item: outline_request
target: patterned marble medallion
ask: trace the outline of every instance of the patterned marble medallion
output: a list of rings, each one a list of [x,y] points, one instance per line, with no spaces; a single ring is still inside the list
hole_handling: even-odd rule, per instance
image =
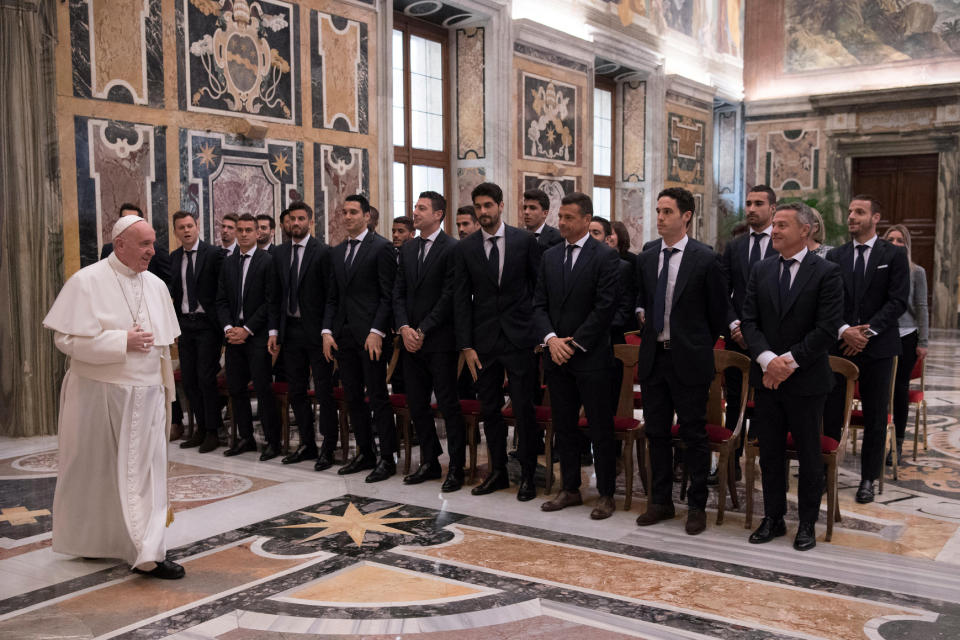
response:
[[[41,453],[29,455],[15,460],[12,463],[13,468],[34,473],[56,473],[58,469],[58,451],[49,451]]]
[[[171,501],[197,501],[226,498],[244,492],[252,486],[252,481],[246,477],[229,474],[194,474],[168,477],[168,496]]]

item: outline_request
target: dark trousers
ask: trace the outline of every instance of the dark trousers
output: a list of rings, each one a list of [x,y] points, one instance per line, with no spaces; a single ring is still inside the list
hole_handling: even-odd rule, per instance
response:
[[[476,399],[476,393],[474,387],[474,381],[468,367],[464,366],[457,380],[457,393],[459,399]]]
[[[755,410],[756,432],[759,438],[760,460],[765,516],[773,518],[782,518],[786,512],[786,441],[788,432],[792,434],[799,462],[798,505],[799,517],[802,522],[817,522],[821,504],[824,467],[821,454],[820,427],[826,396],[797,396],[764,388],[757,388],[755,394]]]
[[[539,378],[529,349],[517,349],[501,334],[497,341],[495,351],[479,355],[482,367],[478,373],[478,379],[475,386],[481,407],[481,416],[487,441],[491,470],[505,470],[507,461],[506,446],[507,427],[501,412],[504,403],[503,382],[505,372],[508,380],[508,389],[514,413],[518,438],[518,457],[524,474],[534,474],[536,467],[536,456],[537,432],[533,399],[533,392]]]
[[[465,464],[466,428],[457,395],[456,379],[457,353],[452,351],[410,353],[405,350],[401,353],[407,375],[406,388],[407,403],[420,444],[421,464],[435,462],[443,451],[436,429],[434,415],[430,405],[431,391],[436,394],[437,404],[446,424],[449,451],[450,467],[463,469]]]
[[[315,394],[320,412],[319,429],[323,439],[322,445],[325,451],[331,452],[336,448],[339,432],[336,408],[332,393],[332,364],[324,358],[322,346],[316,342],[317,335],[312,336],[305,330],[302,320],[288,316],[283,347],[284,369],[289,388],[288,399],[296,418],[301,444],[310,447],[317,447],[314,429],[314,413],[308,394],[309,379],[312,371]]]
[[[893,416],[896,432],[896,437],[899,441],[904,439],[907,419],[909,410],[909,398],[910,378],[917,359],[916,351],[919,339],[918,331],[915,331],[901,338],[902,353],[899,358],[894,387]]]
[[[217,376],[220,369],[219,361],[223,339],[223,331],[211,326],[206,318],[195,319],[183,316],[180,321],[181,333],[178,343],[178,348],[182,378],[182,385],[192,412],[201,430],[216,434],[222,423],[217,385]]]
[[[378,360],[372,360],[362,344],[358,344],[349,328],[345,326],[337,341],[339,348],[336,355],[351,423],[356,438],[358,453],[373,454],[375,450],[373,438],[374,425],[379,441],[381,457],[388,458],[397,452],[397,435],[386,383],[386,370],[390,355],[388,339],[384,337],[381,355]]]
[[[233,407],[233,416],[241,438],[253,439],[252,413],[249,396],[249,385],[252,380],[258,403],[258,413],[267,443],[279,448],[281,434],[278,409],[272,386],[272,368],[271,355],[267,350],[266,341],[249,338],[244,344],[236,345],[227,343],[225,355],[227,384]]]
[[[652,371],[647,379],[641,382],[644,406],[645,429],[650,448],[652,483],[651,502],[660,505],[672,505],[673,453],[671,430],[676,412],[680,436],[685,446],[684,463],[689,480],[688,504],[691,508],[705,509],[707,495],[707,477],[709,473],[710,454],[708,438],[706,431],[706,408],[710,384],[689,385],[677,375],[670,350],[664,350],[658,346]]]
[[[741,370],[734,368],[727,368],[724,373],[726,409],[726,427],[731,430],[735,429],[741,407],[740,400],[744,382]],[[751,357],[749,351],[742,348],[731,339],[726,339],[726,350],[742,354]],[[742,437],[734,454],[734,464],[738,466],[744,447],[745,438]]]
[[[572,372],[563,367],[551,366],[546,373],[547,383],[549,388],[554,429],[557,437],[563,490],[577,492],[581,484],[581,433],[578,426],[580,405],[582,405],[587,419],[594,455],[594,462],[598,491],[601,496],[613,496],[616,476],[616,442],[614,436],[613,412],[608,396],[597,392],[611,386],[611,372],[610,368],[592,371]]]
[[[863,437],[861,453],[861,479],[875,481],[880,475],[883,463],[883,452],[886,429],[893,361],[892,357],[880,358],[866,358],[862,354],[849,358],[859,369],[859,386],[863,416]],[[842,428],[845,381],[841,376],[837,376],[837,383],[827,399],[824,411],[824,434],[839,440]]]

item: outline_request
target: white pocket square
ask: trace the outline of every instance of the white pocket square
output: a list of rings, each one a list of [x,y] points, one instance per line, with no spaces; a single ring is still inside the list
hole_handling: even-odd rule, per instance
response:
[[[888,268],[889,265],[887,264],[883,264],[885,265],[880,265],[876,268],[879,270],[879,269],[883,269]]]

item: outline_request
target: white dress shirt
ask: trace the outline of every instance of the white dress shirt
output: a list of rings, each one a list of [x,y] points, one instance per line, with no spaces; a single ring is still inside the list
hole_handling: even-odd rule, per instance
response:
[[[192,247],[183,246],[184,252],[180,270],[182,285],[183,297],[181,305],[181,312],[185,314],[190,313],[189,306],[189,298],[187,294],[188,288],[186,276],[187,276],[187,262],[191,257],[188,252],[192,251],[194,252],[192,257],[195,277],[196,277],[197,260],[198,256],[199,238]],[[204,309],[198,300],[198,304],[194,313],[205,313]]]
[[[673,295],[683,253],[688,242],[688,236],[684,234],[679,241],[670,247],[663,242],[658,256],[658,279],[663,267],[664,255],[663,250],[669,248],[678,250],[670,258],[665,297],[664,329],[657,337],[657,342],[665,342],[670,340],[670,319]],[[645,311],[643,307],[637,307],[636,312],[645,316]]]
[[[237,247],[237,243],[235,240],[230,246],[226,247],[222,247],[226,252],[226,256],[231,256],[234,252]]]
[[[869,257],[878,237],[876,234],[863,244],[855,240],[853,242],[853,260],[850,266],[851,272],[855,270],[858,256],[857,246],[866,245],[867,247],[863,254],[865,271],[866,270],[866,266],[869,262]],[[842,339],[842,336],[846,329],[850,328],[851,325],[847,324],[843,324],[838,331],[838,339]]]
[[[502,273],[504,264],[505,252],[505,226],[502,221],[500,226],[494,234],[489,234],[481,228],[483,243],[484,254],[489,258],[492,243],[488,239],[496,236],[496,242],[499,253],[498,285],[502,277]]]
[[[423,246],[423,258],[425,262],[425,260],[436,239],[439,235],[443,228],[439,227],[429,236],[418,236],[424,239],[425,243]]]
[[[808,252],[808,248],[804,247],[794,255],[789,257],[785,256],[782,257],[783,261],[792,259],[795,262],[789,266],[791,288],[799,269],[801,263]],[[765,372],[770,362],[778,356],[773,351],[767,350],[758,355],[756,359],[763,372]],[[788,351],[784,354],[780,354],[787,358],[787,362],[792,369],[799,368],[792,354],[793,353]],[[778,272],[778,280],[782,273],[783,266],[781,262]]]
[[[573,246],[574,248],[571,254],[571,262],[570,269],[572,270],[582,250],[584,244],[589,236],[589,232],[574,243],[565,242],[563,243],[564,249],[563,268],[566,268],[566,257],[567,247]],[[557,336],[556,332],[551,332],[544,337],[543,342],[545,344],[553,337]],[[579,345],[575,345],[583,351],[586,351]]]

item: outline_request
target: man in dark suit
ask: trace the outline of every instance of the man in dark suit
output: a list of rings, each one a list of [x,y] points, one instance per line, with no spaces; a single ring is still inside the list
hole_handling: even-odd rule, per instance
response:
[[[250,214],[242,214],[237,221],[237,249],[225,261],[221,270],[217,299],[218,316],[227,342],[225,357],[227,385],[232,402],[233,416],[239,430],[239,438],[223,455],[232,456],[258,449],[254,436],[248,386],[252,380],[258,403],[258,412],[266,441],[260,457],[261,462],[280,455],[280,429],[278,408],[272,389],[272,368],[271,355],[267,348],[269,334],[277,332],[277,292],[274,262],[269,253],[256,249],[256,219]]]
[[[546,193],[538,189],[534,189],[523,192],[522,219],[526,230],[534,234],[542,252],[555,245],[561,243],[563,239],[558,229],[546,224],[546,218],[549,211],[550,203],[549,198]]]
[[[311,207],[306,202],[293,202],[285,215],[290,229],[290,240],[276,247],[274,257],[279,289],[278,334],[268,339],[268,350],[275,356],[282,355],[285,375],[288,385],[288,399],[297,421],[300,443],[296,451],[284,457],[282,463],[289,464],[316,459],[314,468],[319,471],[331,468],[338,438],[338,424],[332,388],[332,365],[324,356],[321,333],[331,270],[331,249],[308,232],[314,215]],[[323,436],[322,446],[318,452],[314,427],[314,414],[308,391],[312,371],[315,393],[320,410],[320,431]]]
[[[259,214],[256,216],[257,224],[257,246],[259,250],[267,251],[273,256],[277,245],[274,242],[276,222],[271,214]]]
[[[413,225],[421,234],[402,245],[400,252],[398,270],[393,292],[393,304],[395,325],[403,343],[401,355],[407,377],[406,392],[408,405],[419,440],[421,453],[419,469],[404,478],[404,484],[417,484],[427,480],[440,478],[442,471],[438,458],[442,450],[430,404],[431,392],[435,392],[439,409],[446,422],[450,459],[447,477],[441,488],[444,493],[461,489],[464,478],[466,430],[457,395],[456,383],[458,358],[453,323],[454,253],[457,243],[440,228],[445,215],[446,201],[439,193],[427,191],[421,193],[413,210]]]
[[[752,543],[764,543],[787,533],[783,517],[786,511],[785,455],[787,434],[791,432],[799,461],[798,506],[800,522],[793,547],[801,551],[813,548],[816,544],[815,527],[821,504],[823,473],[820,427],[824,403],[834,383],[828,356],[841,321],[842,301],[842,282],[836,265],[820,258],[807,250],[807,241],[814,224],[813,213],[804,203],[798,202],[778,206],[773,221],[770,241],[781,257],[766,258],[752,267],[743,300],[740,328],[753,360],[750,382],[755,389],[755,433],[759,439],[765,518],[748,540]]]
[[[200,454],[212,451],[219,446],[218,430],[221,425],[220,405],[217,387],[217,377],[220,367],[219,360],[223,342],[223,333],[217,316],[216,303],[219,278],[224,256],[222,251],[199,239],[199,230],[193,215],[184,211],[177,211],[173,216],[174,233],[182,245],[170,255],[174,273],[168,283],[181,330],[178,345],[182,384],[198,426],[191,438],[181,443],[180,448],[199,447]]]
[[[539,267],[541,251],[533,234],[502,223],[503,195],[499,185],[481,182],[471,193],[481,230],[461,241],[457,250],[455,299],[457,344],[475,381],[489,452],[489,473],[482,483],[471,490],[474,495],[483,495],[509,487],[506,448],[507,428],[501,410],[504,403],[503,382],[506,373],[518,437],[518,457],[521,467],[521,480],[517,498],[523,502],[537,496],[534,482],[537,443],[533,395],[538,376],[532,352],[538,341],[532,319],[532,303]]]
[[[684,446],[684,464],[689,477],[687,533],[693,535],[703,532],[707,523],[705,511],[710,455],[706,430],[706,405],[715,370],[713,347],[725,324],[727,304],[726,287],[717,255],[707,246],[687,236],[695,205],[692,193],[682,188],[667,188],[657,195],[657,228],[661,239],[638,256],[638,319],[643,328],[638,373],[642,388],[646,433],[650,447],[652,486],[646,512],[637,518],[637,525],[646,526],[674,517],[672,494],[673,473],[671,431],[675,412]]]
[[[170,262],[170,256],[166,247],[157,242],[154,242],[154,254],[149,263],[148,270],[169,285],[171,275]],[[145,218],[145,215],[141,208],[134,204],[130,203],[124,203],[120,205],[119,216],[137,215],[141,218]],[[100,260],[107,258],[113,251],[113,242],[102,245]]]
[[[542,258],[534,305],[535,325],[549,351],[549,358],[544,358],[545,375],[550,393],[553,422],[558,441],[562,481],[561,490],[555,498],[541,505],[542,511],[554,511],[581,504],[580,435],[578,426],[580,406],[584,408],[590,430],[599,499],[589,517],[596,519],[609,518],[615,509],[613,498],[616,474],[616,447],[612,406],[603,390],[610,388],[613,354],[610,339],[610,327],[618,304],[620,259],[615,250],[590,236],[589,227],[592,214],[592,202],[588,196],[575,192],[564,197],[559,212],[560,233],[566,241],[547,250]]]
[[[480,229],[479,223],[476,217],[476,213],[472,204],[459,207],[457,211],[455,220],[459,239],[461,240]]]
[[[746,221],[751,233],[741,235],[728,242],[722,255],[720,263],[727,281],[729,297],[727,316],[726,349],[749,355],[749,346],[743,338],[740,326],[743,306],[750,269],[760,260],[778,255],[771,240],[773,216],[777,201],[775,191],[766,185],[757,185],[749,190],[745,203]],[[726,421],[728,425],[735,424],[740,410],[739,400],[743,383],[739,369],[730,368],[725,372],[726,396]],[[740,479],[741,471],[738,463],[742,448],[742,443],[735,453],[736,478]],[[710,474],[708,484],[718,483],[717,472]]]
[[[848,229],[854,240],[828,251],[827,260],[839,264],[844,286],[843,315],[836,352],[852,361],[860,370],[859,382],[864,428],[861,456],[861,482],[855,497],[858,503],[868,503],[874,500],[874,482],[882,472],[884,443],[893,360],[901,351],[898,320],[906,308],[910,288],[908,260],[904,251],[877,236],[876,227],[881,217],[881,207],[876,198],[868,195],[856,195],[849,204]],[[838,438],[842,427],[843,398],[838,386],[828,399],[824,413],[824,434]]]
[[[237,246],[237,223],[239,219],[239,215],[235,213],[227,213],[222,216],[220,227],[221,229],[221,246],[226,253],[227,258],[232,256],[236,250]]]
[[[349,238],[332,249],[332,271],[323,323],[323,352],[329,362],[336,357],[357,445],[356,455],[337,471],[340,475],[372,470],[364,480],[371,482],[385,480],[396,473],[395,454],[397,450],[396,430],[386,385],[386,365],[390,348],[383,342],[391,325],[392,294],[396,270],[395,252],[390,242],[369,229],[370,205],[363,195],[348,195],[343,207],[343,224]],[[380,458],[378,463],[371,426],[371,411],[379,440]]]

